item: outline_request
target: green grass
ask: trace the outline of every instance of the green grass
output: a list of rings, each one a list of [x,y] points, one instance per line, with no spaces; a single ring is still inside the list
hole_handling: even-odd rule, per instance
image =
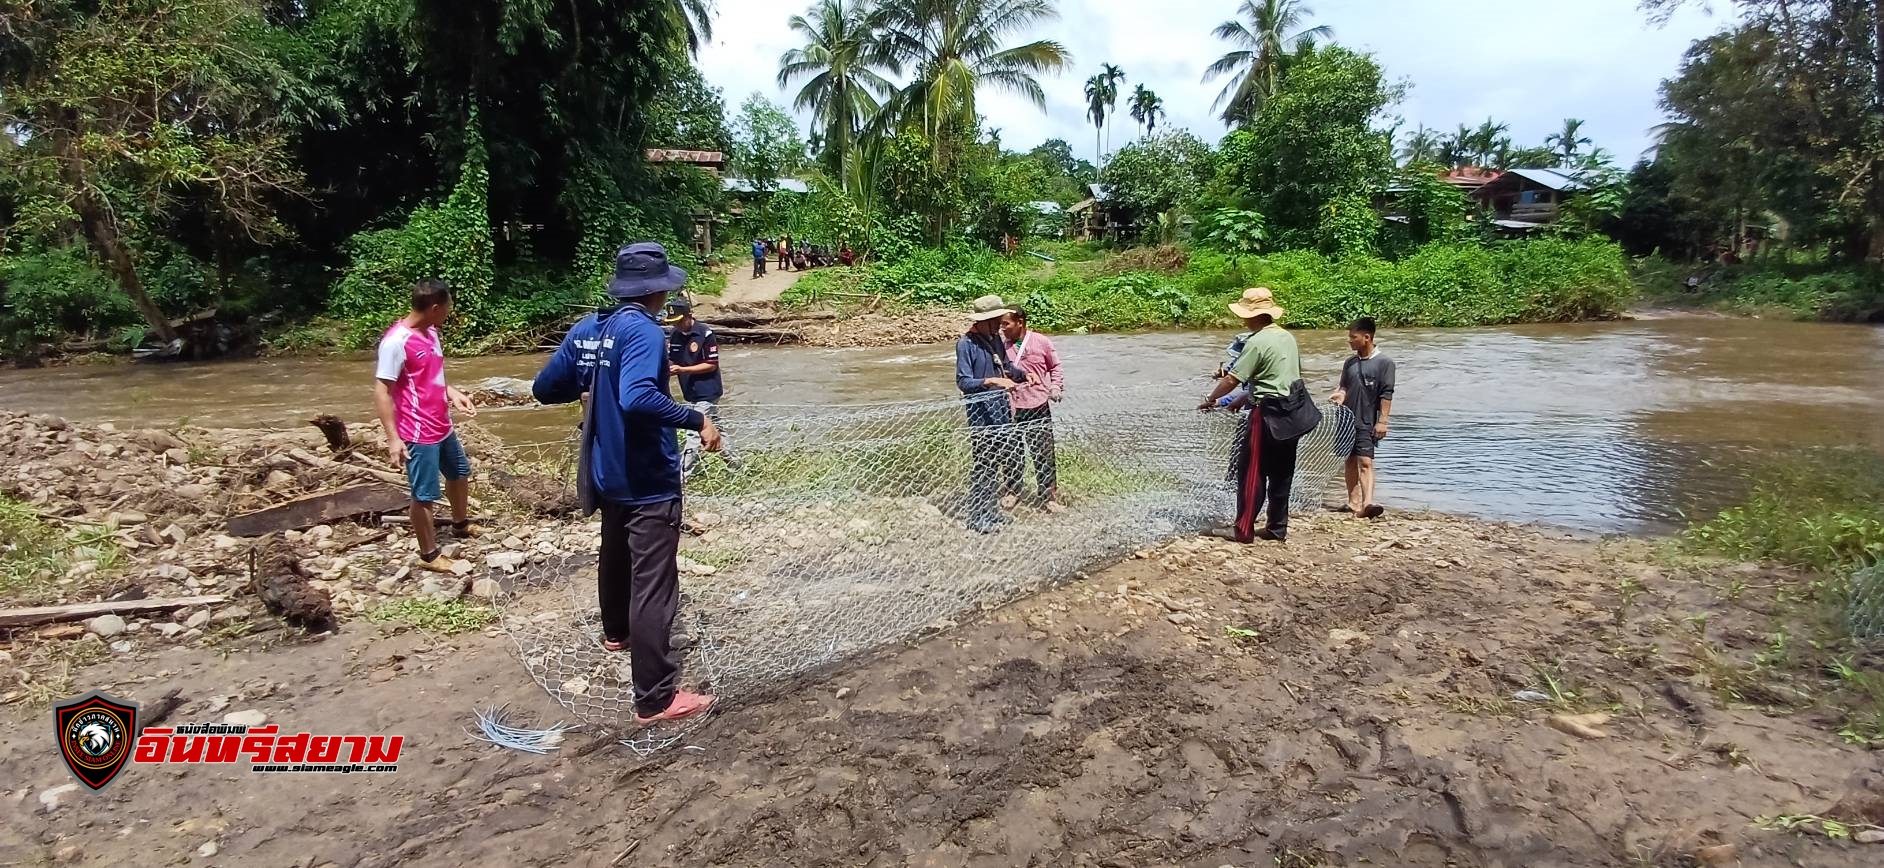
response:
[[[496,621],[498,615],[490,607],[460,599],[440,600],[425,598],[409,598],[380,606],[368,613],[368,619],[376,623],[405,626],[440,635],[451,635],[483,629]]]
[[[1689,528],[1684,537],[1694,549],[1744,560],[1766,560],[1833,574],[1884,558],[1884,458],[1856,449],[1812,452],[1770,464],[1754,473],[1750,489],[1743,502]]]
[[[1541,238],[1488,244],[1431,244],[1395,261],[1367,256],[1335,260],[1311,251],[1286,251],[1260,256],[1234,257],[1205,248],[1142,248],[1101,255],[1081,246],[1056,247],[1067,257],[1049,265],[1026,255],[1008,259],[966,247],[921,251],[898,262],[815,272],[800,280],[782,299],[787,307],[875,305],[892,308],[961,308],[978,296],[993,293],[1028,309],[1031,323],[1047,332],[1124,331],[1166,327],[1215,327],[1235,324],[1225,306],[1250,285],[1269,285],[1289,312],[1286,323],[1299,328],[1337,328],[1362,315],[1374,316],[1383,326],[1457,326],[1598,319],[1617,316],[1635,300],[1636,286],[1620,248],[1609,241]]]
[[[122,562],[123,554],[111,531],[103,527],[80,524],[68,525],[45,518],[29,505],[0,496],[0,601],[10,605],[31,605],[51,602],[59,598],[83,596],[89,589],[110,580]],[[88,561],[97,566],[90,575],[65,585],[58,584],[75,565]]]

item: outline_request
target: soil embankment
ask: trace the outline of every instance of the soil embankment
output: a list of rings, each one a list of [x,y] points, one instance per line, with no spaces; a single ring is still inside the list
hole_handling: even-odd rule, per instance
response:
[[[0,850],[27,860],[87,864],[396,865],[528,864],[821,865],[1364,865],[1875,865],[1884,846],[1755,828],[1755,817],[1812,815],[1884,825],[1884,760],[1832,734],[1820,709],[1781,705],[1753,688],[1782,597],[1798,577],[1752,565],[1668,561],[1643,542],[1574,540],[1557,533],[1429,515],[1392,514],[1377,523],[1323,515],[1304,519],[1286,548],[1182,538],[907,647],[889,649],[769,703],[728,707],[680,748],[643,761],[583,732],[550,757],[510,753],[467,737],[474,707],[503,704],[545,723],[564,716],[529,679],[496,628],[450,636],[360,617],[353,605],[422,594],[393,537],[334,551],[370,528],[343,522],[294,538],[341,617],[337,633],[311,637],[254,607],[201,634],[145,627],[109,637],[13,638],[6,666],[50,642],[97,644],[102,653],[69,672],[71,694],[95,687],[146,704],[174,690],[181,702],[169,722],[219,722],[227,711],[257,711],[288,732],[404,735],[399,772],[373,775],[267,775],[239,767],[132,766],[102,795],[71,791],[41,705],[10,694],[1,744]],[[33,423],[144,466],[166,482],[262,498],[232,441],[213,454],[189,431],[127,458],[118,435]],[[186,530],[184,507],[129,498],[118,509],[209,543],[201,557],[173,544],[134,556],[119,575],[160,579],[168,562],[226,588],[242,571],[218,566],[209,518]],[[492,499],[497,538],[514,537],[519,552],[580,546],[589,525],[508,515]],[[41,509],[95,515],[103,504],[58,493],[77,472],[52,480]],[[481,575],[511,561],[503,540],[466,543]],[[1599,739],[1552,726],[1552,716],[1586,714]],[[319,433],[272,434],[316,450]],[[111,503],[121,483],[100,478]],[[28,458],[34,481],[48,465]]]

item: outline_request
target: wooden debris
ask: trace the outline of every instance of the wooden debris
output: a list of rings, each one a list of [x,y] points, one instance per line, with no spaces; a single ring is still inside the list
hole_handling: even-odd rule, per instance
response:
[[[307,421],[321,431],[326,438],[330,451],[339,454],[350,452],[353,447],[345,422],[337,416],[330,414],[323,414]]]
[[[174,688],[165,693],[151,705],[149,711],[139,715],[139,731],[162,722],[168,718],[183,702],[180,695],[180,689]]]
[[[1610,721],[1610,715],[1603,713],[1591,713],[1578,715],[1557,714],[1549,717],[1547,723],[1553,728],[1576,737],[1586,739],[1605,739],[1609,734],[1596,728]]]
[[[250,588],[271,612],[313,634],[334,629],[336,623],[330,596],[326,591],[315,588],[308,584],[310,576],[300,562],[294,549],[283,540],[271,536],[263,539],[250,553]]]
[[[228,521],[228,533],[242,537],[257,537],[276,532],[299,529],[329,523],[354,516],[403,510],[410,505],[410,496],[406,490],[376,483],[370,483],[308,496],[259,511],[231,517]]]
[[[107,614],[124,614],[165,610],[218,604],[226,601],[227,597],[219,595],[177,598],[151,598],[110,602],[71,604],[52,606],[0,609],[0,628],[11,628],[76,621]]]

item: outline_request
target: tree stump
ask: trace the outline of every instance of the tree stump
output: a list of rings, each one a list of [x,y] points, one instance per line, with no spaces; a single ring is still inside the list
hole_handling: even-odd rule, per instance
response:
[[[331,452],[338,454],[345,453],[353,448],[345,422],[337,416],[330,414],[324,414],[307,421],[322,432],[326,439]]]
[[[307,572],[300,562],[296,552],[288,543],[272,535],[263,539],[250,552],[250,590],[260,598],[269,611],[310,633],[331,631],[336,625],[331,598],[327,592],[310,586]]]

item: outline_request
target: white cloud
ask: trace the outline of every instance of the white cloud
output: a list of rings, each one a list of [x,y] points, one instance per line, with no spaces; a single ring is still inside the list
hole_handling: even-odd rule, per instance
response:
[[[1411,84],[1406,100],[1394,110],[1409,127],[1422,124],[1443,130],[1492,118],[1509,124],[1516,142],[1537,145],[1567,117],[1584,118],[1586,133],[1627,164],[1648,145],[1648,130],[1663,120],[1658,105],[1658,84],[1674,72],[1690,42],[1724,24],[1696,10],[1679,14],[1665,26],[1652,26],[1631,0],[1314,0],[1312,23],[1333,26],[1336,42],[1377,55],[1390,77]],[[981,110],[1009,148],[1024,150],[1047,138],[1064,138],[1080,155],[1091,158],[1094,129],[1084,119],[1083,81],[1107,61],[1125,69],[1129,87],[1142,82],[1164,98],[1171,126],[1186,127],[1210,140],[1224,131],[1210,106],[1222,82],[1201,83],[1202,70],[1226,49],[1209,31],[1234,13],[1235,0],[1061,0],[1062,19],[1032,36],[1061,40],[1074,55],[1071,70],[1042,81],[1049,105],[1044,113],[1023,99],[999,93],[981,96]],[[791,96],[776,85],[777,59],[797,43],[785,21],[801,9],[791,0],[720,0],[714,38],[699,60],[709,81],[724,89],[731,111],[754,89],[784,105]],[[1135,135],[1122,97],[1111,143],[1115,149]]]

